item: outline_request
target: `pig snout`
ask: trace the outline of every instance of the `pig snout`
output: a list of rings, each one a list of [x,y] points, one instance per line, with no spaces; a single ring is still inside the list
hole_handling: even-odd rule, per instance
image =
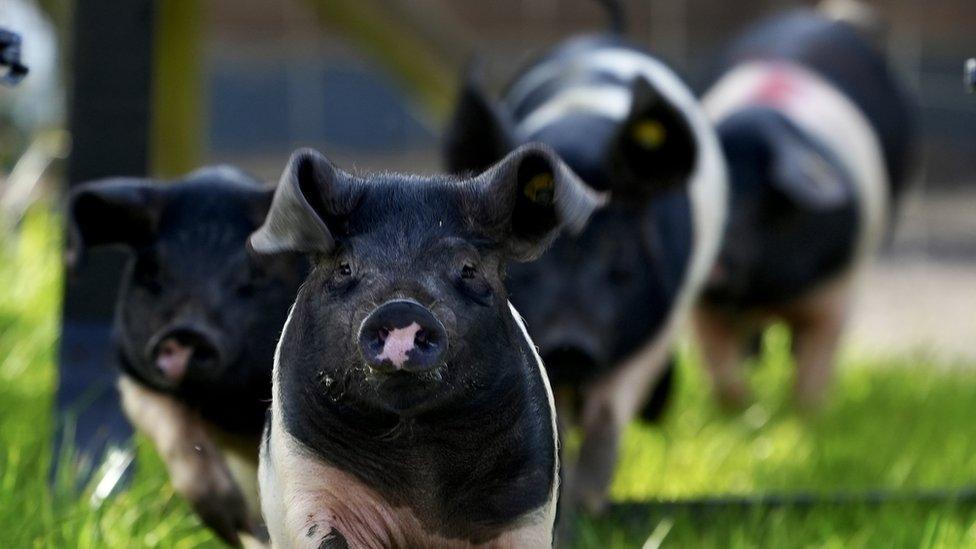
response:
[[[165,330],[155,337],[150,345],[149,354],[154,365],[167,380],[172,383],[179,383],[186,376],[191,364],[202,369],[216,369],[221,363],[221,353],[214,337],[202,329],[191,327],[178,327]]]
[[[359,334],[359,343],[363,358],[367,364],[374,372],[383,373],[403,372],[418,373],[432,369],[438,365],[448,346],[448,339],[445,327],[429,310],[416,302],[405,300],[394,300],[386,303],[376,309],[363,321]]]

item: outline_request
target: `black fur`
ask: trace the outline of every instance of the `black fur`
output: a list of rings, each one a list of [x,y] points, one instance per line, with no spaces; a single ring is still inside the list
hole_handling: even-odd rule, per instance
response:
[[[579,236],[560,238],[542,258],[533,264],[513,265],[509,270],[507,284],[517,309],[526,317],[527,326],[541,350],[553,384],[577,389],[607,374],[615,365],[656,336],[670,314],[687,272],[693,244],[693,215],[686,186],[698,160],[698,144],[687,117],[642,76],[627,79],[600,65],[579,70],[578,59],[595,53],[648,55],[618,36],[608,35],[568,40],[526,67],[509,83],[497,104],[486,100],[484,92],[479,90],[481,108],[473,113],[471,103],[459,103],[448,141],[446,165],[456,173],[479,166],[465,164],[470,157],[527,140],[541,141],[553,147],[567,163],[591,187],[612,192],[609,207],[597,213],[588,228]],[[561,93],[593,86],[615,88],[632,99],[627,116],[619,120],[586,110],[568,111],[554,122],[528,134],[518,132],[519,124]],[[647,121],[657,125],[666,136],[660,147],[648,147],[634,136]],[[514,128],[485,148],[484,144],[495,135],[484,131],[484,124],[471,124],[475,117],[494,117],[488,128]],[[540,65],[556,67],[537,80],[531,71]],[[534,78],[531,89],[525,84],[527,77]],[[478,87],[469,80],[467,88]]]
[[[342,534],[333,528],[323,538],[319,546],[319,549],[348,549],[348,542]]]
[[[718,122],[718,131],[730,170],[731,208],[724,244],[705,295],[708,304],[733,310],[774,305],[794,299],[849,267],[864,228],[858,205],[863,198],[846,166],[831,152],[845,143],[821,143],[771,106],[750,105]],[[888,177],[887,197],[894,203],[906,184],[910,171],[915,130],[913,105],[889,68],[883,56],[858,30],[846,23],[830,20],[812,10],[799,10],[758,23],[732,43],[721,70],[732,70],[737,64],[758,60],[791,62],[815,71],[861,110],[879,137]]]
[[[296,247],[290,221],[316,215],[329,235],[333,246],[316,251],[314,268],[299,293],[288,328],[282,337],[277,384],[285,429],[313,455],[361,480],[395,506],[410,507],[430,532],[475,542],[489,540],[550,500],[556,470],[552,411],[533,352],[511,315],[501,274],[508,260],[533,258],[570,218],[585,219],[596,203],[549,150],[531,147],[520,150],[478,179],[424,178],[391,174],[356,177],[343,173],[314,151],[296,153],[284,177],[303,197],[280,188],[266,226],[250,238],[256,252],[276,251],[280,242]],[[441,356],[443,364],[425,372],[378,372],[365,365],[358,334],[363,320],[385,302],[407,298],[420,304],[442,323],[449,342]]]
[[[353,474],[396,506],[408,506],[431,528],[446,536],[486,537],[547,501],[552,485],[555,451],[547,398],[530,350],[509,319],[504,289],[487,281],[498,276],[492,245],[467,227],[458,207],[461,196],[459,187],[451,182],[431,180],[400,181],[390,178],[369,182],[353,214],[344,220],[343,233],[335,235],[340,251],[317,265],[297,298],[290,328],[283,336],[279,380],[285,427],[294,437],[327,462]],[[402,291],[438,312],[437,302],[452,310],[458,322],[448,330],[465,329],[465,338],[452,338],[446,363],[435,378],[392,377],[377,383],[366,379],[354,334],[374,303]],[[485,289],[472,291],[456,279],[458,257],[474,255],[486,271]],[[335,275],[337,262],[350,262],[355,272],[346,282]],[[398,410],[400,406],[412,408],[406,417]]]
[[[241,173],[223,169],[197,172],[186,179],[166,185],[146,180],[114,180],[86,184],[73,193],[70,207],[72,244],[68,259],[81,261],[85,247],[121,244],[133,252],[120,291],[114,324],[114,337],[120,369],[139,382],[155,390],[176,396],[217,427],[232,433],[258,436],[270,398],[272,356],[280,328],[306,268],[302,259],[284,257],[260,263],[248,258],[245,246],[247,237],[263,220],[273,191]],[[223,359],[217,364],[190,364],[186,377],[177,386],[168,382],[156,368],[147,349],[152,339],[170,326],[188,319],[207,326],[214,334]]]
[[[613,366],[637,351],[664,326],[686,274],[691,248],[690,205],[686,193],[674,191],[640,210],[615,203],[596,214],[587,230],[579,236],[560,238],[537,262],[513,265],[509,269],[507,285],[516,308],[525,316],[527,324],[541,350],[550,377],[555,385],[578,388],[607,374]],[[589,355],[589,363],[579,364],[560,350],[579,347]]]
[[[731,183],[730,218],[718,265],[704,296],[710,304],[734,311],[777,304],[798,296],[816,284],[841,272],[851,261],[858,235],[860,216],[854,183],[847,177],[836,178],[842,197],[834,203],[816,207],[792,194],[792,183],[781,181],[786,175],[775,172],[779,148],[785,144],[816,153],[825,166],[840,175],[847,171],[827,148],[801,132],[780,114],[768,108],[752,108],[740,112],[722,121],[717,128],[728,163]],[[804,180],[794,184],[799,187],[816,187],[813,183]]]
[[[867,117],[880,138],[894,198],[901,194],[911,173],[916,137],[917,113],[909,94],[889,66],[883,54],[855,28],[844,22],[831,20],[812,10],[798,10],[787,14],[769,18],[749,28],[729,47],[722,66],[723,71],[739,63],[754,59],[789,60],[816,71],[853,101]]]

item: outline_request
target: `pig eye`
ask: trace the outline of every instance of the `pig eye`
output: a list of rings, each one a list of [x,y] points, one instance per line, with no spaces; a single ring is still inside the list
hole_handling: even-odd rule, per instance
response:
[[[458,276],[457,284],[462,293],[480,305],[488,305],[490,302],[491,292],[491,288],[487,281],[480,275],[474,263],[466,262],[462,264]]]
[[[324,282],[327,289],[332,292],[344,293],[350,291],[357,286],[358,281],[355,276],[353,263],[347,260],[337,260],[332,271],[327,274]]]

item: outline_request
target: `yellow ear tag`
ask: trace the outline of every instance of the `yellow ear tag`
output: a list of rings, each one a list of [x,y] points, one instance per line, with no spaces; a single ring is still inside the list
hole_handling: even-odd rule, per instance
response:
[[[542,173],[532,177],[522,190],[525,196],[535,203],[544,205],[548,205],[552,203],[554,198],[554,183],[553,176],[548,173]]]
[[[631,135],[632,139],[642,148],[649,150],[653,150],[662,146],[665,141],[667,136],[667,132],[663,124],[656,120],[642,120],[632,126]]]

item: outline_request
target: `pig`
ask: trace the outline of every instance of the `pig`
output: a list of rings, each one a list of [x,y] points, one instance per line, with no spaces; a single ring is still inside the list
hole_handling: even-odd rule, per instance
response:
[[[249,240],[255,255],[301,252],[312,258],[313,269],[298,294],[282,333],[275,359],[272,403],[261,452],[259,473],[262,508],[272,543],[278,547],[551,547],[558,483],[556,419],[546,372],[517,312],[509,302],[501,277],[507,262],[534,259],[562,227],[578,231],[601,202],[600,195],[585,187],[549,148],[532,144],[521,147],[481,174],[468,178],[390,174],[350,175],[313,150],[298,150],[285,168],[266,222]]]
[[[206,525],[227,542],[239,545],[242,533],[258,539],[262,536],[257,491],[257,453],[270,396],[273,355],[278,333],[307,268],[304,258],[286,255],[258,262],[247,253],[246,239],[263,221],[275,191],[234,168],[218,167],[199,170],[171,183],[139,178],[117,178],[82,184],[70,194],[68,264],[76,268],[90,247],[121,246],[132,252],[119,291],[113,328],[113,342],[124,412],[137,430],[148,437],[164,461],[175,490],[186,498]]]
[[[802,10],[771,18],[750,29],[731,46],[717,82],[703,97],[705,108],[717,129],[730,171],[731,191],[730,216],[722,250],[695,316],[704,355],[721,402],[733,410],[749,404],[749,393],[738,365],[752,347],[749,342],[766,324],[780,319],[790,327],[796,364],[795,400],[800,409],[817,410],[832,378],[832,364],[848,313],[855,277],[882,241],[894,207],[908,179],[912,160],[913,105],[879,52],[858,27],[815,10]]]
[[[577,425],[582,428],[582,444],[575,462],[566,456],[565,495],[568,510],[602,511],[607,502],[607,492],[616,464],[620,438],[627,423],[648,405],[660,409],[660,401],[648,399],[654,393],[664,398],[671,375],[667,359],[676,335],[704,283],[719,246],[725,211],[725,167],[715,133],[689,88],[662,62],[617,35],[572,38],[517,74],[499,100],[493,100],[483,88],[480,66],[468,72],[444,145],[447,168],[457,174],[479,169],[523,141],[548,143],[590,187],[610,193],[610,200],[581,234],[560,238],[536,263],[512,265],[506,281],[514,304],[524,315],[530,333],[538,343],[554,389],[563,432]]]

